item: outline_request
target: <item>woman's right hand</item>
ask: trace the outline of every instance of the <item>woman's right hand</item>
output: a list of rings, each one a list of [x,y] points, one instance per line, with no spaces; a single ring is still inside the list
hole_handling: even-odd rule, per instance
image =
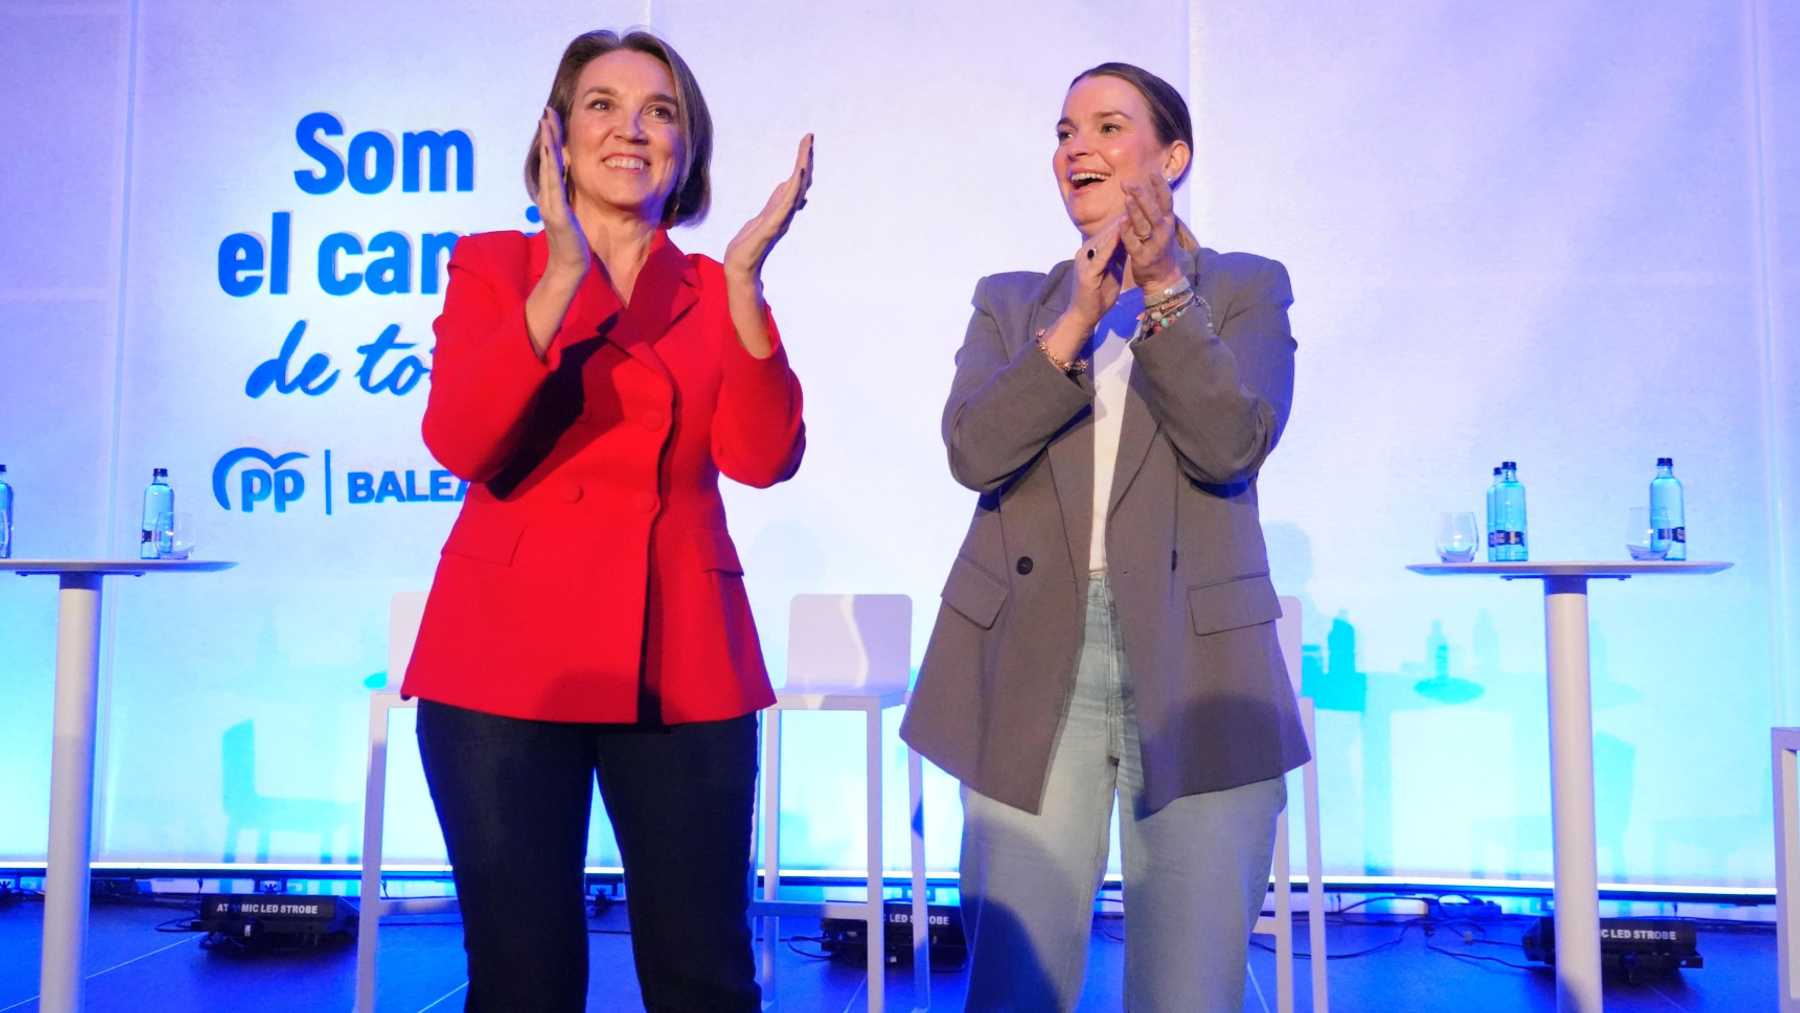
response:
[[[563,142],[560,118],[553,108],[546,107],[540,120],[537,201],[548,244],[548,263],[578,278],[585,274],[591,262],[591,251],[586,238],[570,209],[563,157]]]
[[[1055,363],[1073,363],[1082,357],[1096,327],[1117,300],[1121,290],[1125,255],[1119,236],[1125,220],[1121,218],[1106,227],[1084,242],[1073,258],[1071,300],[1063,314],[1038,338]]]
[[[1075,256],[1073,264],[1073,288],[1069,309],[1090,332],[1112,307],[1120,295],[1125,258],[1120,238],[1125,219],[1121,218],[1107,226],[1083,243]]]
[[[546,358],[562,321],[592,263],[593,255],[586,237],[571,211],[562,158],[563,147],[560,120],[554,109],[547,107],[540,121],[537,203],[548,246],[546,267],[526,301],[527,330],[535,352],[541,360]]]

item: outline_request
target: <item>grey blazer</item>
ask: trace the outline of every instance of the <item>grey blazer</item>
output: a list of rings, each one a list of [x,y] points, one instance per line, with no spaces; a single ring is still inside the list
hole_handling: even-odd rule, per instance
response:
[[[1287,315],[1292,296],[1286,270],[1272,259],[1201,249],[1185,265],[1204,301],[1157,335],[1136,341],[1106,530],[1108,568],[1136,701],[1149,811],[1180,797],[1270,779],[1305,762],[1309,754],[1272,622],[1280,614],[1259,522],[1255,476],[1280,437],[1291,405],[1294,347]],[[1064,375],[1036,348],[1035,333],[1055,321],[1071,299],[1071,263],[1063,261],[1048,273],[1005,273],[981,279],[942,422],[952,476],[979,494],[972,522],[942,591],[942,601],[901,734],[910,745],[975,791],[1021,809],[1038,813],[1053,746],[1070,696],[1083,627],[1091,531],[1094,458],[1091,379]]]

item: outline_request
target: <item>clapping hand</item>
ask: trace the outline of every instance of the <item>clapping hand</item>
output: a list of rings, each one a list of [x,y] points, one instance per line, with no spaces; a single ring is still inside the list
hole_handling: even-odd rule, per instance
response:
[[[1153,170],[1141,181],[1123,183],[1126,213],[1118,234],[1124,247],[1134,281],[1148,293],[1160,292],[1181,282],[1182,275],[1177,257],[1178,229],[1172,206],[1172,193],[1168,180]]]
[[[805,197],[813,178],[813,135],[808,133],[801,139],[791,175],[776,187],[763,208],[743,226],[727,246],[723,263],[727,276],[759,286],[762,266],[775,245],[786,233],[796,214],[805,204]]]
[[[584,274],[590,262],[591,252],[587,238],[570,210],[563,157],[563,142],[560,118],[553,108],[546,107],[540,121],[537,190],[537,202],[548,244],[550,263]]]

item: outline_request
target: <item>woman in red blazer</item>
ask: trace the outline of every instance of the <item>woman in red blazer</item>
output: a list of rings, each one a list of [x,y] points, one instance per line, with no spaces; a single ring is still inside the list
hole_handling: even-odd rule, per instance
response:
[[[471,1010],[582,1010],[588,952],[582,874],[595,778],[622,853],[637,974],[647,1009],[758,1009],[746,913],[758,710],[774,701],[718,489],[719,474],[762,488],[793,476],[804,450],[800,389],[761,294],[760,267],[802,203],[811,177],[811,137],[803,138],[793,173],[729,244],[723,263],[676,249],[666,229],[701,218],[709,201],[710,115],[692,74],[673,48],[647,32],[587,32],[564,51],[525,171],[545,225],[541,234],[495,233],[464,237],[453,254],[422,435],[435,457],[472,484],[439,565],[402,692],[420,698],[418,741],[463,906]]]

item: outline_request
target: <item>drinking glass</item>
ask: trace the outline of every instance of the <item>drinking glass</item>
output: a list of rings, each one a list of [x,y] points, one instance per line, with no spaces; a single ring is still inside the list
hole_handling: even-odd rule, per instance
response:
[[[1479,547],[1476,515],[1472,512],[1444,512],[1439,515],[1435,546],[1440,559],[1445,562],[1471,562],[1475,557]]]
[[[170,552],[166,558],[181,560],[187,560],[197,545],[197,533],[192,513],[178,511],[173,516],[173,523]]]
[[[1626,547],[1632,560],[1656,560],[1665,558],[1668,542],[1659,542],[1654,538],[1655,530],[1651,525],[1648,507],[1633,507],[1628,510],[1626,532]]]

